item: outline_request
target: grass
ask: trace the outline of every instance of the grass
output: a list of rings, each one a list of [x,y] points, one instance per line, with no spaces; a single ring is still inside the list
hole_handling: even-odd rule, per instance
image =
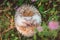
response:
[[[52,39],[48,37],[42,36],[40,35],[42,33],[34,35],[34,37],[29,38],[25,37],[19,34],[18,31],[16,30],[16,28],[14,28],[14,16],[17,8],[15,8],[21,6],[22,4],[24,4],[24,3],[33,4],[34,6],[36,6],[37,9],[38,9],[42,16],[42,21],[44,21],[42,23],[44,22],[45,24],[42,24],[43,27],[46,24],[51,20],[55,19],[56,20],[60,22],[60,19],[59,18],[60,18],[60,0],[37,0],[36,2],[33,2],[31,0],[1,0],[1,2],[0,2],[0,40],[50,40],[50,39],[53,40],[53,38]],[[59,37],[60,33],[56,33],[59,34],[55,39],[55,40],[60,40],[60,36]],[[44,34],[44,31],[42,35],[45,35],[48,36],[49,34],[48,35],[46,34],[47,33],[47,31],[45,31],[45,34]],[[39,35],[40,35],[40,36]],[[54,35],[55,36],[55,35]],[[57,38],[58,37],[58,38]]]

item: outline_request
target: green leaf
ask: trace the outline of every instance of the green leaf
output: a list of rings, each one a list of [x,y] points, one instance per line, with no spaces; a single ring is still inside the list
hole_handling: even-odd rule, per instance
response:
[[[42,12],[44,11],[44,5],[42,5],[39,7],[39,11]]]
[[[36,39],[36,35],[35,33],[33,39],[36,40],[37,38]]]
[[[8,5],[6,6],[10,6],[10,3],[9,2],[5,3]]]
[[[18,6],[22,5],[22,4],[24,0],[18,0],[17,5],[20,5]]]
[[[14,40],[18,40],[18,36],[17,38],[16,36]]]
[[[47,2],[49,0],[41,0],[41,2]]]
[[[14,34],[11,34],[11,36],[14,36]]]
[[[51,14],[52,16],[56,10],[56,8],[52,8],[50,12]]]

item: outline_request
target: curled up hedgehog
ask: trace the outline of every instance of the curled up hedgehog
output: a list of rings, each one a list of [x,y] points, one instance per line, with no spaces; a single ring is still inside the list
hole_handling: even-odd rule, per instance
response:
[[[39,12],[35,7],[35,6],[27,4],[24,4],[18,8],[15,15],[15,26],[18,32],[22,34],[22,35],[27,37],[31,37],[35,34],[36,34],[35,28],[38,30],[43,28],[40,26],[40,25],[42,21],[41,20],[41,16]]]

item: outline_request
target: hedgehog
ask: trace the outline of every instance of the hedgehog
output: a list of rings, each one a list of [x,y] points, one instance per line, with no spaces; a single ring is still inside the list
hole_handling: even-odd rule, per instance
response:
[[[41,15],[38,10],[34,5],[26,4],[21,5],[16,11],[15,16],[15,26],[18,32],[24,36],[28,37],[32,37],[33,35],[37,33],[35,30],[36,29],[40,27],[42,21],[41,16]],[[42,27],[41,26],[41,28],[42,28]]]

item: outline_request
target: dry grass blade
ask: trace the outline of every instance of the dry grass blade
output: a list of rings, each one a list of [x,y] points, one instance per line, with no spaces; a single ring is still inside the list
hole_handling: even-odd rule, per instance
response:
[[[7,30],[3,31],[2,34],[7,32],[11,30],[12,29],[14,29],[14,25],[13,18],[11,18],[10,21],[10,25]]]

